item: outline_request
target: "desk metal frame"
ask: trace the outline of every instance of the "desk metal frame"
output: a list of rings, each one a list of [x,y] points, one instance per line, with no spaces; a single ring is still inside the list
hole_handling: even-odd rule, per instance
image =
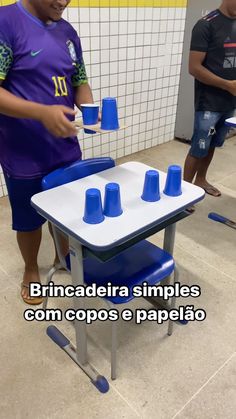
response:
[[[111,181],[115,181],[117,176],[119,181],[126,185],[127,173],[131,172],[131,181],[135,182],[136,188],[132,193],[133,201],[138,202],[135,197],[140,193],[139,186],[142,181],[146,170],[151,169],[149,166],[135,162],[130,162],[91,176],[77,181],[71,185],[61,186],[62,189],[43,192],[43,198],[36,196],[32,198],[32,203],[38,212],[52,223],[54,228],[60,230],[69,237],[69,243],[72,281],[74,286],[84,285],[83,258],[88,252],[103,261],[107,260],[129,247],[142,240],[164,229],[165,229],[163,248],[169,253],[173,255],[176,227],[176,223],[190,214],[185,210],[188,206],[201,200],[204,196],[204,192],[195,186],[191,186],[185,182],[184,186],[185,192],[190,194],[188,199],[180,199],[179,210],[177,205],[172,206],[171,201],[167,199],[169,203],[167,214],[164,213],[162,204],[159,220],[154,218],[154,207],[149,207],[153,213],[150,217],[150,225],[142,223],[139,229],[137,223],[135,225],[137,229],[129,228],[124,238],[121,234],[114,238],[111,234],[104,242],[99,243],[100,237],[98,235],[95,241],[86,239],[87,235],[81,235],[79,230],[73,231],[74,224],[64,225],[64,213],[60,213],[58,218],[57,208],[61,201],[56,198],[60,195],[61,190],[65,191],[65,196],[73,201],[67,201],[68,217],[72,216],[73,221],[75,216],[74,207],[70,210],[70,205],[74,205],[74,199],[78,202],[83,196],[82,191],[78,195],[78,188],[89,187],[94,184],[103,189],[105,183]],[[86,373],[90,377],[94,376],[94,369],[88,364],[86,323],[75,320],[76,346],[69,354],[75,361]],[[74,298],[74,306],[75,310],[80,310],[85,308],[85,299],[81,298]],[[159,299],[148,299],[151,303],[157,307],[161,306],[168,309],[170,307]],[[166,174],[160,172],[162,184]],[[169,284],[171,278],[168,278],[162,283]],[[145,211],[145,207],[140,200],[142,211]],[[119,226],[124,224],[118,220],[117,220]],[[129,190],[132,190],[132,185],[129,184]],[[54,210],[55,206],[54,202],[56,202],[56,213]],[[90,228],[81,224],[82,227]],[[98,229],[100,235],[102,230]],[[51,203],[50,198],[52,199],[53,205]],[[79,210],[82,211],[81,205]]]
[[[173,256],[176,227],[176,222],[190,215],[187,211],[183,211],[164,222],[158,224],[154,227],[150,228],[126,242],[108,251],[100,252],[91,250],[81,245],[76,239],[69,237],[72,282],[75,287],[84,284],[83,263],[83,257],[89,253],[103,261],[107,260],[129,247],[142,240],[164,229],[165,229],[163,248]],[[87,364],[88,360],[87,351],[87,341],[86,326],[85,322],[76,321],[75,320],[76,348],[77,358],[80,364],[83,365]],[[85,309],[85,303],[84,299],[76,298],[74,300],[74,310]],[[153,305],[158,307],[169,308],[161,299],[146,299]],[[162,283],[168,284],[170,280],[169,278]]]

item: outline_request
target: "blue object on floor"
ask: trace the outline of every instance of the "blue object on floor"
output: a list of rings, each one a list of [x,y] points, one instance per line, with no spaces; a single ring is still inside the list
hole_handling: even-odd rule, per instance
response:
[[[70,344],[70,342],[56,327],[52,325],[53,326],[48,326],[47,330],[46,331],[48,336],[61,348],[63,348]]]
[[[97,380],[91,380],[91,381],[96,388],[102,393],[105,393],[109,391],[109,384],[105,377],[103,376],[99,376],[98,375]]]
[[[236,222],[229,219],[219,214],[212,212],[208,214],[208,218],[214,221],[216,221],[226,225],[226,226],[230,227],[234,229],[236,229]]]
[[[49,325],[47,329],[47,334],[60,348],[64,350],[85,373],[91,380],[92,384],[102,393],[105,393],[109,391],[109,384],[105,377],[100,375],[93,367],[92,369],[87,365],[81,365],[78,360],[76,354],[76,350],[70,341],[62,334],[58,328],[53,325]]]

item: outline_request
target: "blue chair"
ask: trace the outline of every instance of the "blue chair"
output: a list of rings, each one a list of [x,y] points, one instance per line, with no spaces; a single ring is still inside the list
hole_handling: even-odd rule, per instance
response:
[[[140,285],[145,281],[150,285],[160,284],[159,283],[174,273],[174,283],[178,281],[178,270],[171,255],[146,240],[142,240],[108,260],[104,262],[96,258],[89,255],[84,257],[83,265],[84,269],[84,281],[86,285],[90,285],[94,283],[98,285],[106,286],[109,282],[116,286],[127,286],[129,290],[129,297],[119,297],[104,298],[110,309],[116,305],[127,303],[134,298],[132,292],[133,286]],[[115,166],[114,160],[107,158],[97,158],[77,162],[65,168],[59,169],[44,177],[42,184],[45,190],[73,181]],[[57,227],[53,226],[53,231],[57,249],[60,260],[60,264],[50,270],[47,279],[47,283],[51,281],[54,273],[63,266],[70,273],[70,262],[69,255],[64,256],[61,251],[58,236],[61,232]],[[116,362],[117,340],[117,322],[111,322],[112,328],[111,351],[111,378],[116,379]],[[168,335],[171,335],[173,330],[173,322],[169,320],[168,331]],[[175,297],[173,297],[169,308],[175,308]],[[45,310],[47,303],[47,299],[45,299],[43,307]]]

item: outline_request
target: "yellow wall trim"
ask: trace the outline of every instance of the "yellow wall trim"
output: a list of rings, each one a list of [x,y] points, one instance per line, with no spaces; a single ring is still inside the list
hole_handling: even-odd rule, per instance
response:
[[[187,7],[187,0],[72,0],[69,7],[78,7],[89,8],[102,7],[106,8],[113,7],[119,8],[120,7],[126,8],[131,7],[156,7],[154,8],[163,7]],[[8,5],[16,2],[12,0],[0,0],[0,6]]]

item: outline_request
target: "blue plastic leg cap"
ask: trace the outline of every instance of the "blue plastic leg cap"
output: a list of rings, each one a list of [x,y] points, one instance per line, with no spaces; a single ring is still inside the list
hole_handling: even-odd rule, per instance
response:
[[[109,391],[109,384],[105,377],[103,376],[98,376],[96,382],[95,380],[91,380],[93,384],[101,393],[105,393]]]

